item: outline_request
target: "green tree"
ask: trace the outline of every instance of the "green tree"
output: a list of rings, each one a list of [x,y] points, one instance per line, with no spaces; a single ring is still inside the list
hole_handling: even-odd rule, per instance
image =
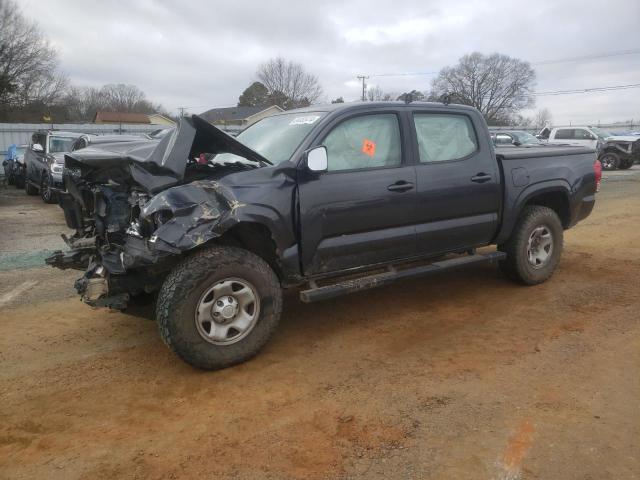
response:
[[[414,89],[413,91],[403,93],[397,97],[398,102],[399,101],[409,102],[416,101],[423,101],[427,98],[426,97],[424,93]]]
[[[258,81],[255,81],[243,91],[239,98],[238,106],[246,106],[250,107],[261,106],[266,106],[270,104],[269,92],[267,88],[264,84]]]

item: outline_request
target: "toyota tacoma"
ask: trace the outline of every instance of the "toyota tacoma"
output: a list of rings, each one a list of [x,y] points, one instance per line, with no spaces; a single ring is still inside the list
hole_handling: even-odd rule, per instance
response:
[[[65,154],[64,189],[57,195],[68,225],[77,232],[66,240],[70,250],[57,252],[46,261],[53,266],[85,271],[74,286],[88,305],[122,309],[142,296],[156,296],[156,317],[162,339],[182,360],[202,369],[216,369],[242,362],[259,352],[276,328],[282,311],[282,290],[296,287],[303,302],[311,302],[384,285],[402,279],[426,275],[474,264],[497,262],[507,276],[529,286],[548,280],[558,265],[563,245],[563,232],[591,213],[602,170],[593,149],[570,146],[495,149],[482,115],[472,107],[431,103],[387,103],[337,104],[290,111],[259,120],[234,139],[197,116],[182,119],[176,130],[158,140],[98,145]],[[497,249],[476,249],[497,244]]]

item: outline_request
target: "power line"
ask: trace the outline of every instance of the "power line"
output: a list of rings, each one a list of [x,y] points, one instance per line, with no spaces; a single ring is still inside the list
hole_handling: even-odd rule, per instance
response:
[[[551,91],[541,92],[534,92],[529,95],[531,96],[544,96],[563,95],[570,94],[587,93],[591,93],[611,91],[631,89],[636,88],[640,88],[640,83],[633,84],[610,86],[598,87],[586,88],[582,89],[562,90]]]
[[[540,61],[530,63],[533,65],[542,65],[574,62],[604,58],[626,55],[640,54],[640,49],[633,49],[629,50],[625,50],[613,52],[591,55],[552,60]]]
[[[545,65],[565,63],[585,61],[610,57],[626,55],[631,55],[640,54],[640,49],[631,49],[629,50],[624,50],[576,57],[572,57],[560,59],[546,60],[534,62],[531,62],[531,65]],[[387,77],[410,76],[418,76],[437,75],[440,71],[429,71],[427,72],[411,72],[389,73],[380,73],[370,75],[373,77]]]

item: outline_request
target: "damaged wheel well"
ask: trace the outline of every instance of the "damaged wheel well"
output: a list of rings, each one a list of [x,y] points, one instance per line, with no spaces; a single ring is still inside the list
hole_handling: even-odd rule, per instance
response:
[[[282,282],[283,276],[282,269],[278,257],[275,243],[273,239],[270,231],[266,226],[256,223],[245,222],[234,226],[228,230],[220,237],[214,241],[218,244],[240,247],[257,255],[267,262]]]

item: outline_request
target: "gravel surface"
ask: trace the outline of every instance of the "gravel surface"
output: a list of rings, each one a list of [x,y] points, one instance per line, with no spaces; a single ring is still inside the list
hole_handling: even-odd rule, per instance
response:
[[[317,304],[301,304],[293,291],[286,296],[283,321],[272,341],[258,357],[242,365],[213,373],[197,371],[179,361],[161,342],[149,308],[121,313],[87,307],[74,296],[72,284],[79,272],[63,272],[43,267],[31,268],[39,252],[63,248],[58,234],[66,231],[61,209],[18,191],[0,191],[0,478],[22,479],[207,478],[254,479],[637,479],[640,471],[640,298],[640,166],[606,178],[593,215],[565,235],[565,248],[559,269],[548,283],[528,288],[508,282],[490,265],[402,283]]]

